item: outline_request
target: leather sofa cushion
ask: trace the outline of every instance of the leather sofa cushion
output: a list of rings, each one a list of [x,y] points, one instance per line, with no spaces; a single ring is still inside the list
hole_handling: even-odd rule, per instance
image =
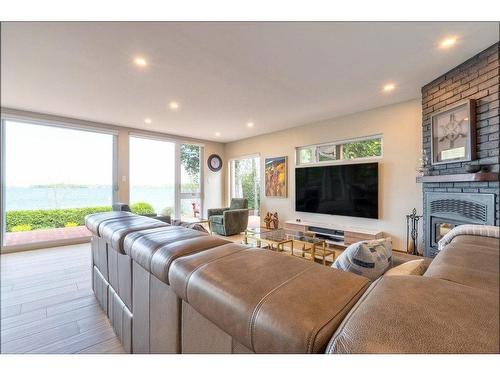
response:
[[[151,263],[151,272],[160,280],[170,285],[169,273],[172,263],[178,258],[200,252],[223,245],[227,244],[230,242],[214,236],[199,236],[201,237],[192,238],[179,241],[163,246],[154,254]]]
[[[210,218],[210,220],[214,223],[219,224],[223,224],[223,217],[224,219],[223,215],[212,215]]]
[[[228,241],[191,229],[178,226],[169,226],[133,232],[127,235],[124,241],[124,250],[134,261],[153,274],[162,281],[169,284],[168,273],[172,261],[179,257],[208,249],[214,247],[229,243]]]
[[[104,222],[110,220],[123,218],[130,217],[134,217],[135,215],[129,212],[114,211],[110,211],[110,212],[90,214],[85,217],[85,225],[92,233],[96,235],[100,235],[99,230],[99,226]]]
[[[201,267],[225,257],[235,254],[247,249],[249,248],[243,245],[239,245],[232,243],[227,244],[216,247],[191,255],[184,256],[173,261],[171,265],[168,277],[171,285],[178,296],[186,301],[187,301],[187,292],[189,281],[194,272],[198,270]]]
[[[252,249],[240,245],[230,244],[178,259],[170,267],[170,281],[175,292],[201,314],[246,347],[257,353],[316,353],[323,352],[333,332],[369,284],[369,280],[359,276],[329,268],[298,258],[262,249]]]
[[[134,260],[148,270],[149,270],[149,266],[143,265],[141,258],[151,258],[152,254],[160,247],[179,240],[201,236],[206,236],[207,234],[178,226],[169,226],[165,227],[161,227],[136,231],[127,235],[123,242],[123,246],[125,253],[132,257]]]
[[[169,224],[150,218],[142,216],[134,215],[132,217],[128,217],[117,219],[104,221],[99,226],[99,231],[100,235],[107,243],[111,244],[111,247],[116,251],[125,254],[123,243],[126,236],[133,232],[142,230],[169,226]]]
[[[373,284],[352,310],[334,335],[327,349],[327,353],[498,353],[499,347],[498,293],[488,291],[434,278],[418,276],[384,276]]]
[[[439,278],[474,287],[496,291],[498,293],[499,285],[499,267],[500,255],[498,250],[499,240],[496,240],[496,245],[490,241],[484,241],[468,242],[468,239],[458,239],[465,236],[460,236],[455,239],[440,252],[433,261],[424,275],[428,277]],[[486,239],[486,237],[475,237],[478,239]]]

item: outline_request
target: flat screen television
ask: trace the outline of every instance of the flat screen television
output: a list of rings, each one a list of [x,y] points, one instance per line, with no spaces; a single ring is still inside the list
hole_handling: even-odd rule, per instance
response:
[[[334,165],[328,166],[303,167],[295,169],[295,211],[368,218],[378,219],[378,163],[364,163],[360,164]]]

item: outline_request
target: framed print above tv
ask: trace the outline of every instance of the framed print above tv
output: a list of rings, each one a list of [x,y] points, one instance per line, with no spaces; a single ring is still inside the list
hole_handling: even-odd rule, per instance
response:
[[[475,145],[476,141],[475,137],[476,133],[475,128],[475,100],[466,100],[447,108],[431,116],[431,159],[433,165],[449,163],[470,161],[475,158]]]

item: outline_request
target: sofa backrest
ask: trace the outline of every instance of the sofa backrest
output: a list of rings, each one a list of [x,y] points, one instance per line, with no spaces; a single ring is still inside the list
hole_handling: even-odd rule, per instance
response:
[[[230,204],[230,208],[231,210],[240,209],[247,209],[248,207],[248,200],[244,198],[232,198]]]
[[[500,284],[499,259],[499,240],[491,237],[465,236],[457,236],[434,259],[423,276],[429,277],[438,278],[469,286],[498,292]]]

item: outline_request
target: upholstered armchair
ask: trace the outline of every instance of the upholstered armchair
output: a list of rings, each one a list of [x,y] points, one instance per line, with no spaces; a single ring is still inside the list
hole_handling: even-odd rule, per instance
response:
[[[241,198],[233,198],[231,201],[230,207],[226,208],[208,209],[207,213],[211,231],[224,236],[229,236],[241,233],[248,227],[248,217],[249,213],[248,206],[248,200]]]

